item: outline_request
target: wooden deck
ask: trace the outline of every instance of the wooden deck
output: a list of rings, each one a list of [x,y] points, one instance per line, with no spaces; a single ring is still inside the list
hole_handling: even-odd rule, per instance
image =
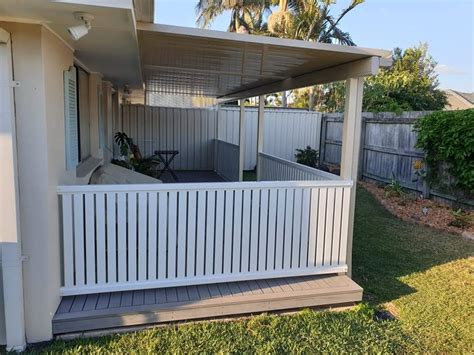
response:
[[[362,300],[362,288],[346,276],[328,275],[324,276],[310,276],[235,282],[194,286],[175,287],[63,297],[53,320],[53,334],[76,333],[102,329],[126,327],[167,322],[256,313],[269,311],[297,309],[305,307],[345,305]]]

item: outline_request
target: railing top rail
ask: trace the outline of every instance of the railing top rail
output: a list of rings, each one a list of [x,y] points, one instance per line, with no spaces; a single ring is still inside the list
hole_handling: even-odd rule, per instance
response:
[[[252,189],[287,188],[301,188],[324,187],[351,187],[354,183],[349,180],[340,180],[336,181],[282,181],[248,182],[227,182],[205,183],[192,183],[188,184],[184,183],[162,184],[123,184],[101,185],[62,185],[57,187],[58,194],[81,193],[112,192],[149,192],[195,190],[195,191],[204,190],[229,190]]]
[[[332,181],[333,180],[341,181],[343,179],[339,176],[322,170],[317,169],[301,164],[285,159],[264,153],[260,152],[259,154],[265,158],[275,161],[280,162],[293,167],[301,170],[327,179]]]

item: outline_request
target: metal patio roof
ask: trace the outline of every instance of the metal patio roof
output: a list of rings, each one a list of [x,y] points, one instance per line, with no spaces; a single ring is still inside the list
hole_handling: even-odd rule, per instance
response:
[[[389,64],[390,51],[277,38],[146,23],[137,23],[137,30],[142,70],[146,93],[151,94],[156,93],[164,96],[183,95],[192,97],[203,96],[214,98],[221,102],[301,87],[313,84],[341,80],[351,76],[363,76],[377,73],[378,67]]]

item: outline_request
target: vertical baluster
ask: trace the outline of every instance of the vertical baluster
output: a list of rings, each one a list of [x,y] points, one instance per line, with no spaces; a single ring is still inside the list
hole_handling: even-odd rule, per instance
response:
[[[64,274],[64,286],[67,288],[74,286],[74,245],[73,223],[74,215],[73,217],[72,194],[63,194],[61,197],[62,212],[63,220],[63,252]]]
[[[319,200],[318,225],[317,237],[316,254],[316,266],[319,267],[323,265],[324,244],[326,225],[327,199],[327,188],[320,188]]]
[[[95,214],[94,193],[85,193],[85,220],[86,242],[86,285],[94,285],[96,282],[96,263],[95,244],[96,240],[95,235]]]
[[[157,279],[157,275],[157,243],[157,237],[158,239],[157,230],[157,192],[150,192],[148,196],[148,246],[147,250],[148,258],[148,270],[147,279],[152,281]]]
[[[147,223],[148,209],[147,192],[139,192],[138,195],[138,254],[138,281],[145,281],[147,278],[147,250],[148,246],[147,237],[147,232],[148,228]]]
[[[97,263],[96,262],[97,272],[97,284],[106,285],[106,263],[107,259],[106,254],[106,231],[105,208],[105,193],[95,193],[96,203],[96,247],[97,253],[96,257]]]
[[[127,212],[126,197],[126,193],[122,192],[117,194],[117,229],[118,227],[117,236],[118,262],[118,281],[122,283],[127,281],[127,277],[128,263],[126,252],[127,252]]]
[[[137,281],[137,196],[136,192],[129,192],[128,195],[127,212],[128,220],[127,218],[128,228],[128,277],[128,281]]]
[[[186,277],[193,277],[195,274],[195,264],[196,242],[196,217],[197,191],[190,191],[188,195],[188,212],[187,222],[188,220],[187,229],[187,258]]]
[[[187,234],[187,212],[188,208],[187,203],[187,191],[180,191],[178,199],[179,199],[178,224],[177,247],[177,278],[183,278],[185,277],[187,261],[186,256],[187,240],[186,242]]]
[[[204,274],[205,261],[206,237],[205,222],[206,224],[206,191],[202,190],[197,192],[197,210],[196,247],[196,276],[203,276]]]
[[[81,193],[77,193],[74,196],[73,204],[74,202],[74,240],[75,262],[75,273],[76,279],[75,286],[85,286],[85,261],[84,238],[84,195]]]

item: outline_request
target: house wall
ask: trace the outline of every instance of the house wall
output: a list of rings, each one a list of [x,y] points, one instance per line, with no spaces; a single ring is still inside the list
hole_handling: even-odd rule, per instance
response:
[[[0,27],[11,33],[14,79],[21,84],[15,90],[15,104],[17,128],[18,170],[19,197],[22,253],[26,258],[23,266],[24,299],[26,336],[28,342],[37,342],[52,339],[52,327],[51,320],[60,301],[59,289],[61,284],[61,238],[58,197],[56,189],[58,185],[78,184],[87,183],[90,174],[95,166],[86,167],[82,170],[92,170],[79,177],[76,171],[67,171],[65,161],[64,88],[63,74],[74,62],[73,51],[60,40],[57,36],[41,25],[6,22],[0,22]],[[102,154],[98,146],[98,127],[96,115],[91,117],[91,154],[99,162]],[[97,90],[102,90],[101,75],[95,74],[92,80]],[[97,99],[90,103],[90,112],[98,112]],[[0,321],[0,333],[2,328]]]

